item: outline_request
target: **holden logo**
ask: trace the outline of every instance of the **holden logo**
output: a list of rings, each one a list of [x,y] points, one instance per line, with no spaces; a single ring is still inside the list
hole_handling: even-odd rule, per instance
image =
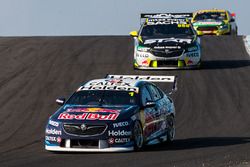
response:
[[[83,123],[80,127],[82,131],[83,131],[87,130],[87,126],[84,124]]]
[[[169,51],[169,49],[165,49],[165,52],[168,53]]]

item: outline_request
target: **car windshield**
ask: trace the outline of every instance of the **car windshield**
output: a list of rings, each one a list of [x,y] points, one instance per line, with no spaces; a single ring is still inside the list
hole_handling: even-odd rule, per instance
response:
[[[149,37],[154,36],[158,36],[175,35],[194,35],[192,28],[188,25],[186,26],[188,27],[178,27],[178,24],[165,24],[163,25],[145,25],[142,30],[141,32],[141,36],[145,36]]]
[[[227,16],[225,12],[207,12],[203,13],[199,13],[195,16],[194,20],[196,21],[203,20],[211,19],[216,20],[226,20],[227,18]]]
[[[66,103],[66,104],[75,105],[133,105],[137,104],[137,95],[135,92],[125,91],[117,91],[97,90],[92,90],[90,91],[87,90],[83,91],[75,92],[69,99]]]

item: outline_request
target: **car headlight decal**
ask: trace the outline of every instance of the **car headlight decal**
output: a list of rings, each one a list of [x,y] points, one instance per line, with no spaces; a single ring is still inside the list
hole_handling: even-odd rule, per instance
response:
[[[146,52],[150,50],[150,48],[148,47],[138,46],[137,49],[137,51]]]

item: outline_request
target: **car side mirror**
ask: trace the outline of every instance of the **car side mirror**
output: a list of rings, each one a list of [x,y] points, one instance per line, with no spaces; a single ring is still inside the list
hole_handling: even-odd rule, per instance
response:
[[[131,31],[130,34],[130,36],[134,37],[138,37],[138,32],[136,31]]]
[[[55,100],[57,101],[56,102],[57,104],[62,106],[63,104],[64,106],[65,100],[66,102],[65,98],[59,98]]]
[[[147,101],[145,105],[145,108],[155,107],[156,105],[157,104],[153,101]]]

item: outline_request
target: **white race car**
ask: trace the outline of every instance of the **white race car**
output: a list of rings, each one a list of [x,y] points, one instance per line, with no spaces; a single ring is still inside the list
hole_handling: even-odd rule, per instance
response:
[[[192,26],[189,19],[192,17],[192,14],[186,13],[171,13],[157,14],[141,14],[141,20],[144,19],[144,20],[140,29],[139,32],[133,30],[130,34],[134,39],[134,69],[167,69],[190,68],[199,68],[201,61],[201,52],[200,39],[197,35]]]

